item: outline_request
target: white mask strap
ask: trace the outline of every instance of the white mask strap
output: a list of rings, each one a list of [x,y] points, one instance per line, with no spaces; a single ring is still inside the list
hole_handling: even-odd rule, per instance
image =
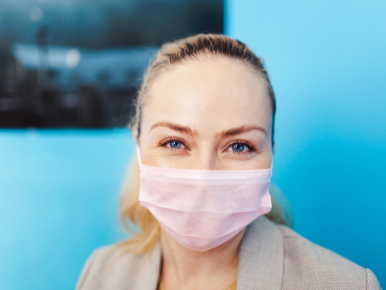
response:
[[[140,167],[141,167],[142,163],[141,164],[141,159],[139,147],[140,146],[136,145],[136,150],[138,162]]]

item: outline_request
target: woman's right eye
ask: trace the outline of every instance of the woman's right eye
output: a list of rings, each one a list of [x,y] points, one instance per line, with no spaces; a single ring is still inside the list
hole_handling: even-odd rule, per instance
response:
[[[183,148],[183,144],[181,142],[177,141],[170,141],[169,143],[169,147],[175,149],[181,149],[182,146]]]
[[[170,139],[172,140],[167,140],[164,142],[162,142],[161,146],[168,148],[177,150],[180,149],[185,149],[186,147],[182,141],[178,140]]]

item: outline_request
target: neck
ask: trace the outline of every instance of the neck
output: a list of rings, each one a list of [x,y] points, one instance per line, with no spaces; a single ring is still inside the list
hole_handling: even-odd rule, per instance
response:
[[[233,238],[221,245],[213,249],[203,252],[199,252],[188,249],[180,244],[165,230],[161,226],[162,262],[161,282],[166,290],[183,289],[226,289],[228,285],[237,279],[238,258],[239,248],[245,229]]]

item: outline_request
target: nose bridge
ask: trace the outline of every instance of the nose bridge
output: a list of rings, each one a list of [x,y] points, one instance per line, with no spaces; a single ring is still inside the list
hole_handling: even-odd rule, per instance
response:
[[[196,150],[195,163],[195,169],[200,170],[220,170],[220,161],[217,153],[216,150],[213,145],[209,143],[203,142],[199,147],[197,151]]]

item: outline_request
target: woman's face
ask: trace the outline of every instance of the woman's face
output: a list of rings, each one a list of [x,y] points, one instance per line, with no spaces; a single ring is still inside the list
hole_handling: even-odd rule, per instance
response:
[[[272,116],[270,104],[263,78],[255,71],[246,65],[230,59],[223,58],[219,59],[205,59],[177,65],[170,70],[162,73],[155,81],[149,93],[148,100],[144,109],[139,140],[141,159],[144,165],[169,168],[211,170],[232,170],[263,169],[270,168],[272,156],[271,134],[272,124]]]

